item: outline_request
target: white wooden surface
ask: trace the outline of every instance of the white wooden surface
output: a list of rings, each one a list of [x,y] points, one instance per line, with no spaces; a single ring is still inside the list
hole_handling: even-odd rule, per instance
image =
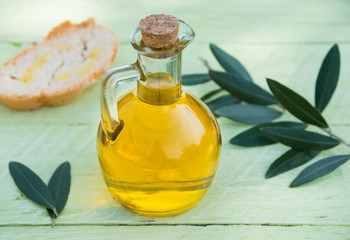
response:
[[[0,239],[221,239],[350,239],[350,164],[346,164],[328,176],[299,188],[291,189],[287,186],[303,168],[298,168],[270,180],[263,179],[265,172],[272,161],[288,149],[281,145],[246,149],[228,144],[229,139],[249,126],[219,118],[224,143],[219,168],[211,189],[200,203],[190,211],[174,217],[154,218],[136,215],[124,209],[111,197],[102,179],[95,150],[95,136],[99,119],[99,97],[98,86],[92,86],[75,102],[66,106],[55,108],[45,108],[30,112],[19,112],[0,106]],[[4,62],[25,47],[40,40],[56,24],[67,19],[78,21],[94,16],[96,21],[115,31],[121,40],[120,50],[113,66],[120,66],[133,62],[136,56],[128,42],[130,34],[141,18],[151,13],[162,12],[172,14],[186,21],[197,31],[196,41],[184,52],[183,73],[206,72],[198,57],[205,57],[213,68],[221,69],[209,51],[209,42],[215,43],[235,56],[245,65],[257,83],[266,89],[265,77],[276,79],[296,90],[312,102],[315,81],[320,64],[327,51],[335,42],[339,43],[342,64],[340,80],[336,93],[324,114],[334,131],[350,142],[350,81],[350,1],[327,1],[308,0],[304,1],[252,1],[198,1],[114,1],[110,0],[96,1],[8,1],[0,0],[0,62]],[[72,186],[69,200],[62,214],[57,220],[57,227],[52,230],[46,210],[26,199],[15,186],[8,170],[8,161],[18,161],[24,163],[36,172],[47,182],[56,167],[63,161],[70,161],[72,168]],[[212,82],[203,85],[184,88],[200,96],[216,86]],[[318,159],[335,154],[348,154],[350,150],[343,145],[319,155]],[[280,120],[292,120],[292,116],[285,114]]]

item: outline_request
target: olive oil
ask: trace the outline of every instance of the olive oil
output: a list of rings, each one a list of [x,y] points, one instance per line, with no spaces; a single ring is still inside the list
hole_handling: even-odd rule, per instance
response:
[[[207,106],[191,94],[181,91],[181,74],[182,51],[194,38],[195,34],[190,26],[172,16],[160,14],[149,16],[141,20],[139,25],[131,35],[131,43],[137,54],[137,59],[135,63],[111,69],[105,74],[101,81],[101,119],[97,136],[97,149],[101,170],[108,188],[112,195],[124,206],[135,213],[151,216],[168,216],[178,214],[191,208],[202,198],[212,183],[218,164],[221,146],[221,138],[220,131],[215,118]],[[125,94],[117,100],[118,86],[131,81],[137,81],[137,88]]]
[[[170,75],[160,73],[148,75],[146,81],[138,81],[138,87],[121,97],[118,102],[118,117],[123,120],[124,125],[115,141],[109,141],[100,124],[97,139],[97,148],[100,164],[105,181],[111,193],[125,207],[137,213],[152,216],[166,216],[180,213],[194,206],[203,196],[212,182],[218,165],[221,143],[220,131],[214,117],[208,108],[192,95],[181,91],[181,83],[175,84]]]

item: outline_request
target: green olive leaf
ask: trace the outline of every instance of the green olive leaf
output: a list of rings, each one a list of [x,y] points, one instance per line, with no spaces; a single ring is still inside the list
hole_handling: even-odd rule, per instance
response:
[[[12,177],[17,187],[21,190],[23,194],[33,201],[47,208],[55,209],[54,201],[50,192],[48,188],[38,175],[37,176],[34,172],[24,165],[18,162],[9,162],[9,170]]]
[[[207,82],[211,80],[210,76],[207,74],[190,74],[186,75],[183,75],[182,78],[182,85],[192,85],[201,84]]]
[[[318,155],[321,151],[301,151],[293,149],[290,149],[285,153],[275,160],[270,166],[266,173],[265,177],[267,178],[271,178],[273,177],[300,166],[308,162]]]
[[[246,69],[244,67],[238,60],[221,49],[214,44],[210,43],[210,48],[215,57],[222,67],[227,71],[233,73],[243,79],[247,81],[248,81],[252,82],[253,80]]]
[[[248,103],[263,105],[269,105],[278,103],[276,99],[269,93],[257,85],[252,82],[247,81],[240,77],[232,73],[228,72],[220,72],[209,70],[209,74],[214,81],[221,87],[239,99]]]
[[[202,96],[201,99],[203,101],[205,101],[218,94],[223,91],[224,91],[224,90],[220,88],[221,89],[216,89],[209,92]]]
[[[269,108],[260,105],[248,104],[233,104],[221,107],[216,110],[215,113],[223,117],[228,118],[237,122],[250,124],[263,123],[271,121],[279,117],[282,113],[282,112]]]
[[[250,147],[255,146],[262,146],[269,145],[277,143],[277,142],[271,139],[264,134],[260,131],[260,128],[265,127],[286,127],[296,129],[304,129],[308,126],[307,125],[303,123],[295,122],[284,121],[282,122],[277,122],[260,124],[253,127],[237,135],[230,140],[230,143],[234,145]]]
[[[339,49],[336,43],[329,51],[324,59],[318,74],[315,91],[315,105],[318,110],[322,112],[328,104],[336,88],[338,81],[340,70],[340,54]]]
[[[278,82],[274,80],[268,79],[267,78],[267,82],[272,92],[278,101],[293,115],[306,123],[318,126],[322,128],[328,128],[328,124],[319,111],[314,107],[305,99],[301,96],[292,90]]]
[[[233,96],[229,94],[227,95],[225,95],[211,101],[205,104],[210,108],[212,112],[215,112],[215,110],[221,107],[233,104],[239,103],[240,101],[240,100]]]
[[[64,162],[56,169],[49,182],[48,187],[53,197],[56,208],[57,214],[61,213],[67,201],[70,190],[71,180],[70,170],[71,168],[69,162]],[[55,213],[50,209],[47,209],[48,212],[51,218],[54,219],[57,217]]]
[[[324,159],[320,160],[304,169],[292,182],[289,187],[295,187],[309,182],[326,175],[332,172],[350,159],[350,155],[338,155],[336,156],[328,157]]]
[[[299,129],[291,129],[283,127],[264,127],[259,129],[267,136],[274,140],[290,147],[294,149],[302,151],[317,150],[324,150],[332,148],[339,145],[339,141],[333,138],[316,133]]]

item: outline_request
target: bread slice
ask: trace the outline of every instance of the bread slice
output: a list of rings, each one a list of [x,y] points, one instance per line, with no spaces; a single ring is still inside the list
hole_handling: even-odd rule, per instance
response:
[[[67,21],[54,28],[42,42],[24,50],[12,59],[5,63],[0,73],[0,101],[5,105],[11,108],[24,111],[38,108],[44,106],[57,106],[67,104],[78,98],[86,87],[98,81],[115,58],[118,48],[119,42],[115,35],[101,26],[96,25],[92,18],[79,24],[73,24]]]

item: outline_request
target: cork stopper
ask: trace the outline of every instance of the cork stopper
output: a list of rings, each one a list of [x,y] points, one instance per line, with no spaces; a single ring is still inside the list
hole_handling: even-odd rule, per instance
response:
[[[175,17],[170,15],[158,14],[154,14],[140,20],[139,25],[141,32],[143,41],[146,46],[155,49],[163,49],[171,47],[176,44],[178,38],[179,24],[179,20]]]

